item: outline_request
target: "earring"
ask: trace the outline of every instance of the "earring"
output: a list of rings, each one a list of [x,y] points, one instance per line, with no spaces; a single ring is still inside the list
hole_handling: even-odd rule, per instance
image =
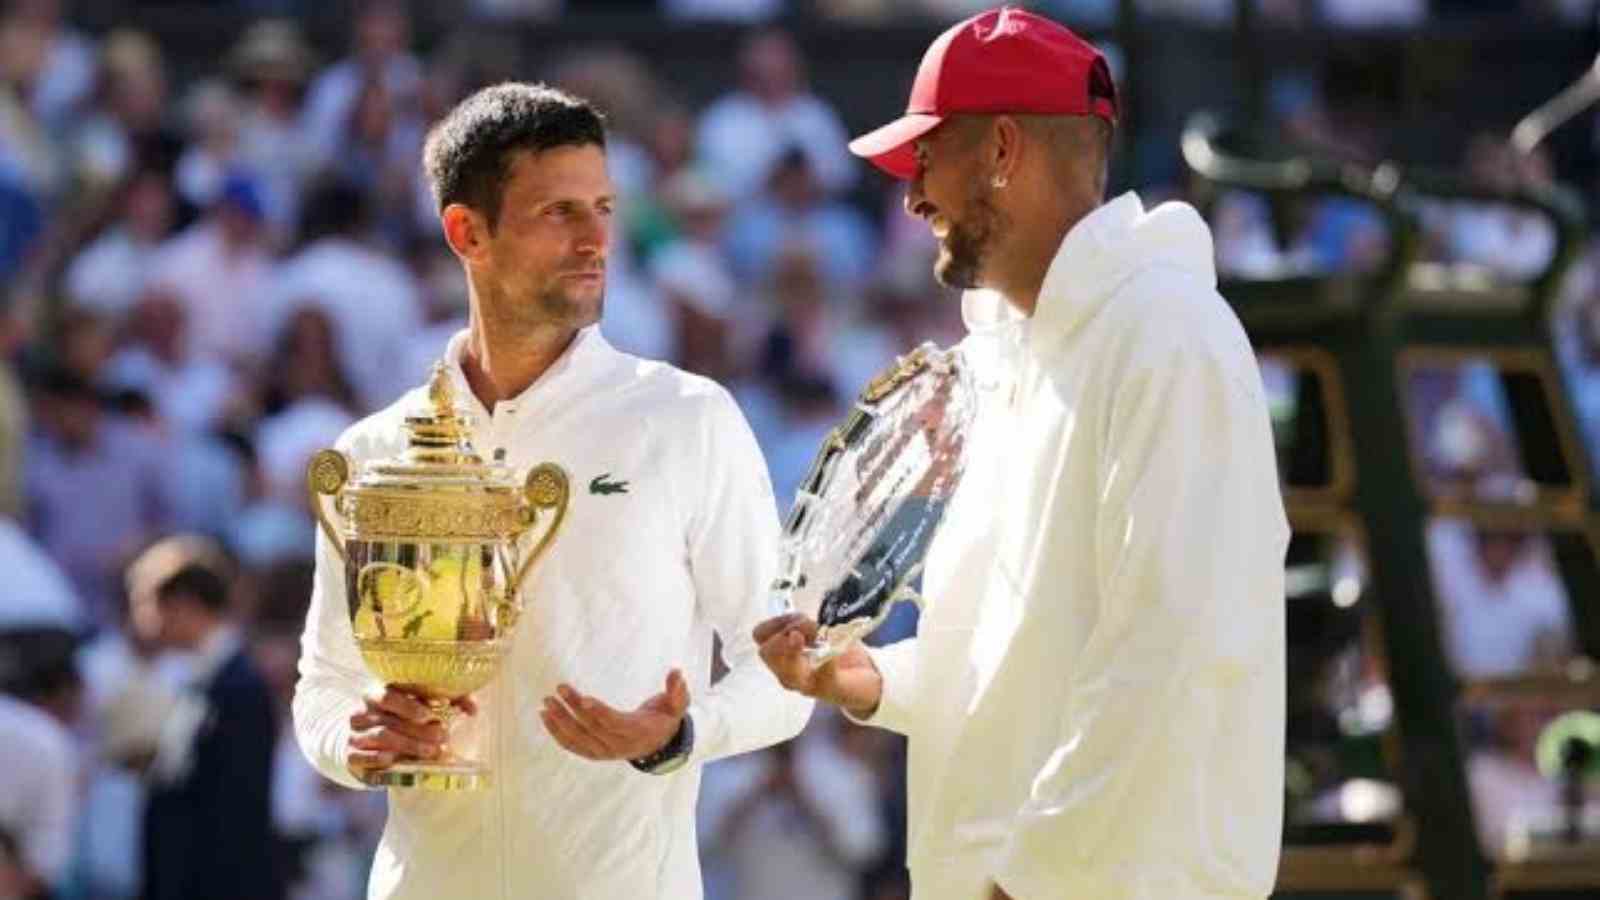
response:
[[[996,175],[992,180],[992,186],[996,189],[1003,189],[1007,186],[1008,180],[1003,176]]]

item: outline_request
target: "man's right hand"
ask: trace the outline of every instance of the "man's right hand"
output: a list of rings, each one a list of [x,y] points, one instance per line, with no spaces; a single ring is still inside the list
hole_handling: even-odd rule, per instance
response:
[[[436,760],[444,751],[448,736],[446,725],[416,694],[390,685],[381,696],[365,698],[365,707],[350,717],[351,743],[348,765],[358,780],[373,772],[388,768],[403,759]],[[455,704],[470,715],[477,710],[470,698],[463,698]]]
[[[818,666],[803,651],[815,639],[818,629],[817,622],[802,614],[790,613],[767,620],[756,627],[752,635],[759,646],[762,659],[785,688],[839,706],[857,718],[867,719],[876,711],[882,692],[882,677],[863,646],[856,643],[840,655]]]

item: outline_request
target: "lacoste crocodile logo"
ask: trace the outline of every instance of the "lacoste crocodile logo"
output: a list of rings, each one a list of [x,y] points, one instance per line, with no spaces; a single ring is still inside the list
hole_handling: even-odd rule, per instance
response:
[[[621,481],[611,480],[610,473],[604,473],[591,480],[589,488],[591,494],[600,495],[608,495],[628,492],[629,481]]]

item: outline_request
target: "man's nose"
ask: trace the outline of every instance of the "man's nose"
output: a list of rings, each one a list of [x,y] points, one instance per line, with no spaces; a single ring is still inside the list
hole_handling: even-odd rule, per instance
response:
[[[586,217],[577,240],[576,248],[578,253],[585,256],[603,255],[607,249],[609,237],[609,223],[603,216],[591,214]]]

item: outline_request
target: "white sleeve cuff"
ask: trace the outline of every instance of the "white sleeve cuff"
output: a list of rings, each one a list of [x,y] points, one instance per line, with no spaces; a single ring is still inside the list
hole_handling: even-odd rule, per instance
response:
[[[865,647],[881,678],[881,691],[878,706],[870,717],[857,717],[845,711],[846,717],[859,724],[875,726],[909,736],[913,725],[915,701],[916,663],[917,640],[908,639],[883,647]]]

